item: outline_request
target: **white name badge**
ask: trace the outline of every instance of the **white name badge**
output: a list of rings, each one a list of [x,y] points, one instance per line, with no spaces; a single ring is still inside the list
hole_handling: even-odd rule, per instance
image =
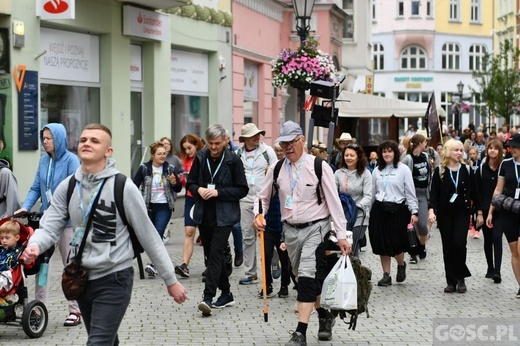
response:
[[[517,188],[515,192],[515,199],[520,199],[520,188]]]
[[[455,192],[450,199],[449,201],[450,203],[454,203],[458,196],[457,192],[456,194]]]
[[[47,189],[45,195],[46,193],[46,197],[49,203],[51,203],[52,199],[52,193],[50,189]]]
[[[211,189],[215,189],[216,187],[216,185],[214,184],[208,184],[208,187],[206,188]]]
[[[293,197],[291,196],[287,196],[286,200],[285,201],[284,208],[288,210],[292,210],[293,201]]]
[[[255,184],[255,176],[249,176],[248,180],[248,184],[251,186],[254,186]]]
[[[74,232],[73,237],[70,244],[72,246],[78,246],[80,245],[83,238],[83,236],[85,232],[85,228],[83,227],[77,227]]]

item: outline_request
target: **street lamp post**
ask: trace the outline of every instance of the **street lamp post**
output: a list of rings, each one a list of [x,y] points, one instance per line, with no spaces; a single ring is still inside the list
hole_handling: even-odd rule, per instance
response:
[[[461,122],[461,112],[460,108],[462,101],[464,85],[461,81],[457,84],[457,96],[459,96],[459,97],[458,101],[455,101],[459,104],[455,107],[455,111],[454,128],[459,131],[460,134],[461,130],[460,128]]]
[[[292,0],[293,5],[296,19],[297,23],[296,28],[297,34],[300,39],[300,44],[302,47],[310,31],[310,21],[312,12],[315,0]],[[304,108],[305,100],[305,87],[298,87],[298,106],[300,114],[300,127],[305,135],[305,112]]]

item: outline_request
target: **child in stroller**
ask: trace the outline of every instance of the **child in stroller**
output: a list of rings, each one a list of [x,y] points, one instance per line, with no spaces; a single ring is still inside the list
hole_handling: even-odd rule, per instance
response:
[[[21,324],[26,335],[32,338],[38,338],[42,336],[46,328],[48,321],[48,312],[45,306],[41,301],[35,300],[28,302],[28,295],[27,288],[25,284],[25,275],[29,274],[35,274],[38,270],[37,263],[25,264],[20,257],[23,251],[34,231],[31,227],[25,225],[13,218],[0,219],[0,236],[2,244],[0,251],[0,322],[9,325],[9,323],[21,319]],[[29,218],[31,217],[28,213],[25,217]]]

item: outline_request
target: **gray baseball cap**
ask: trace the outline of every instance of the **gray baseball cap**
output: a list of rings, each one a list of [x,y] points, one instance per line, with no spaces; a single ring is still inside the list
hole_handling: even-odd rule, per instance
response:
[[[303,135],[303,132],[300,126],[296,123],[292,121],[286,121],[282,126],[280,130],[280,136],[274,141],[277,142],[287,142],[291,141],[297,137],[299,135]]]

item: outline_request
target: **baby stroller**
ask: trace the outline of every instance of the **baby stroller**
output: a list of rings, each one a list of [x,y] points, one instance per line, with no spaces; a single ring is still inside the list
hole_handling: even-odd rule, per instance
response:
[[[26,276],[38,273],[39,269],[39,261],[26,265],[20,257],[34,232],[33,228],[16,220],[20,225],[20,237],[18,244],[23,247],[18,259],[11,269],[13,286],[7,291],[3,287],[0,291],[0,297],[8,297],[6,304],[0,307],[0,323],[14,326],[19,325],[15,322],[21,324],[26,335],[31,338],[38,338],[42,336],[46,329],[48,322],[48,312],[43,302],[36,300],[28,301],[28,293],[25,281]],[[35,213],[24,213],[14,216],[18,218],[26,218],[30,221],[38,221],[41,214]],[[9,217],[0,220],[0,225],[13,218]],[[43,255],[50,259],[50,253],[44,253]]]

